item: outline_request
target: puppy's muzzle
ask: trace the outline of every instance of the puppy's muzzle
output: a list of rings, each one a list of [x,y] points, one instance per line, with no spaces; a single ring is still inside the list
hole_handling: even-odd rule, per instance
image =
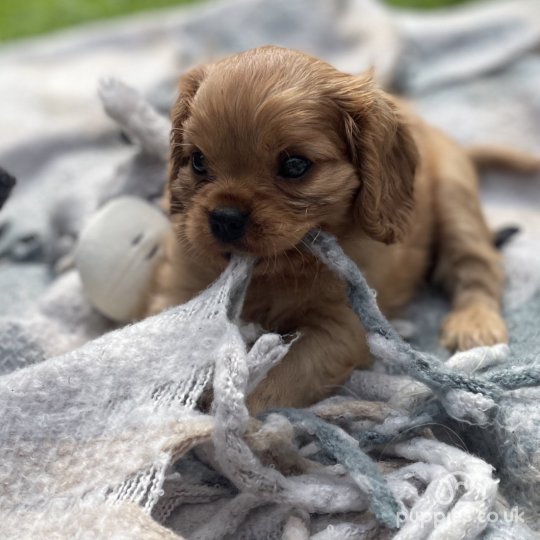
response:
[[[239,240],[244,236],[248,220],[248,213],[236,208],[226,207],[214,209],[209,215],[209,222],[211,231],[214,237],[220,242],[229,243]]]

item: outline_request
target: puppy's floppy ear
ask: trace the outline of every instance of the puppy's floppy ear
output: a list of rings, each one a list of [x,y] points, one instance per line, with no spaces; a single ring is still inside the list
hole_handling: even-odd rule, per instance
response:
[[[346,76],[337,87],[338,93],[337,102],[344,116],[344,134],[349,149],[351,161],[357,169],[361,186],[355,202],[355,217],[369,236],[376,240],[389,244],[400,240],[406,231],[414,200],[414,178],[418,157],[418,152],[408,127],[394,104],[384,92],[376,88],[370,74],[359,77]]]
[[[191,105],[199,87],[205,76],[206,70],[204,66],[198,66],[185,74],[180,78],[179,85],[179,95],[175,104],[172,110],[171,152],[171,158],[169,172],[169,177],[170,181],[176,179],[179,170],[185,160],[183,144],[184,136],[184,124],[190,114]]]

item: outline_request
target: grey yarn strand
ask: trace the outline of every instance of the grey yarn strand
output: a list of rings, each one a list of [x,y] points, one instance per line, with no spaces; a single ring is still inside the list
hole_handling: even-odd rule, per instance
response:
[[[463,390],[496,398],[500,397],[504,390],[536,385],[540,382],[540,369],[536,366],[521,368],[515,372],[514,377],[508,378],[506,370],[502,371],[500,377],[495,374],[478,376],[470,375],[448,367],[440,360],[433,356],[417,351],[400,337],[381,312],[375,300],[375,294],[354,262],[348,258],[333,236],[321,231],[312,231],[304,238],[304,244],[334,272],[348,283],[348,294],[352,309],[359,318],[368,334],[374,334],[392,342],[399,355],[407,360],[407,370],[410,376],[425,384],[438,394],[445,393],[450,389]]]

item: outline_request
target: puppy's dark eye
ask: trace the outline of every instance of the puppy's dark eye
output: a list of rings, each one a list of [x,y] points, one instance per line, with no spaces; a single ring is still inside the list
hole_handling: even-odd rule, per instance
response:
[[[194,151],[192,154],[191,164],[193,169],[196,173],[200,175],[207,174],[207,168],[206,159],[203,153],[199,151]]]
[[[306,158],[299,156],[290,156],[281,160],[278,173],[280,177],[291,179],[298,179],[305,175],[311,166],[312,162]]]

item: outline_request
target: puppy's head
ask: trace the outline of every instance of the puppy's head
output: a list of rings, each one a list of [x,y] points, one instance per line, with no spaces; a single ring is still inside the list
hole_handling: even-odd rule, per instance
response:
[[[171,216],[179,237],[193,253],[210,261],[236,251],[274,259],[294,251],[305,234],[314,227],[321,227],[339,236],[359,228],[376,240],[388,243],[396,242],[404,232],[413,201],[413,179],[416,162],[416,149],[408,130],[391,101],[374,86],[369,76],[356,77],[339,72],[326,63],[298,52],[275,47],[264,47],[230,57],[211,65],[193,69],[180,80],[180,96],[173,111],[172,151],[169,190]]]

